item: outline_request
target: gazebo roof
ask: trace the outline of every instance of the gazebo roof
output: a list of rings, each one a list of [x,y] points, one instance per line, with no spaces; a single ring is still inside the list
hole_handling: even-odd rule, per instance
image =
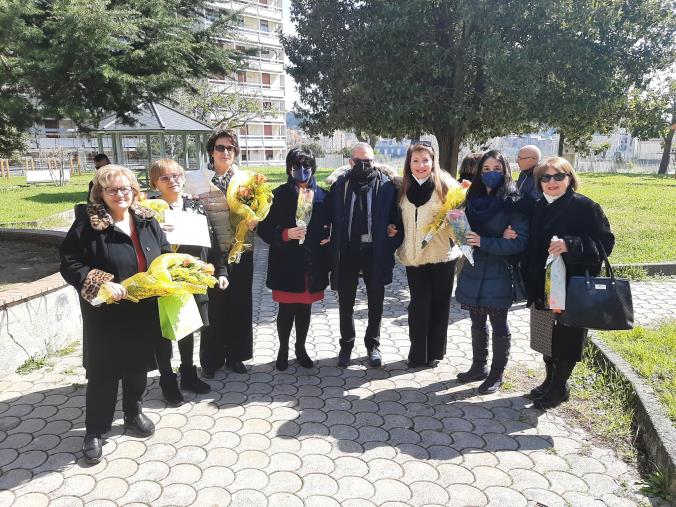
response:
[[[200,133],[212,132],[213,128],[209,125],[186,115],[168,106],[158,103],[149,103],[141,105],[139,113],[131,115],[134,121],[132,126],[125,124],[115,115],[111,115],[103,119],[95,130],[96,133],[111,133],[115,132],[125,134],[145,134],[169,132]]]

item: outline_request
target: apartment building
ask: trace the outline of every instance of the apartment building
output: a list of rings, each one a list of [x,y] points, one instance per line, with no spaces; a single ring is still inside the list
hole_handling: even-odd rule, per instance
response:
[[[232,39],[224,40],[223,43],[237,48],[255,49],[258,55],[247,58],[247,68],[233,76],[216,76],[211,82],[213,86],[225,88],[242,96],[258,101],[263,113],[248,120],[240,130],[241,165],[276,165],[283,164],[286,156],[286,138],[284,54],[280,39],[282,27],[282,0],[228,0],[214,3],[215,6],[239,13],[240,21],[236,36]]]

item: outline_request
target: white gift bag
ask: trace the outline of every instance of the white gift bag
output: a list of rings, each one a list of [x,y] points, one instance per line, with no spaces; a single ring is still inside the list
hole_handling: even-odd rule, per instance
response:
[[[545,295],[545,301],[549,309],[554,310],[565,310],[566,292],[566,266],[560,254],[555,256],[550,254],[546,260]],[[551,239],[556,240],[556,235]]]

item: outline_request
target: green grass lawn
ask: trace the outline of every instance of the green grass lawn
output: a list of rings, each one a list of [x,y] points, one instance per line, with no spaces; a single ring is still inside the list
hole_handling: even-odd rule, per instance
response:
[[[648,328],[638,327],[630,331],[605,332],[601,336],[605,342],[631,364],[631,365],[653,388],[658,398],[664,406],[672,422],[676,425],[676,320],[669,320],[654,328]]]
[[[580,192],[601,204],[609,219],[617,240],[611,259],[614,263],[676,261],[676,220],[674,210],[676,199],[676,180],[671,176],[661,176],[649,174],[611,174],[583,173]],[[91,178],[91,173],[80,176],[74,176],[70,183],[63,187],[45,185],[26,187],[24,177],[15,177],[8,180],[0,180],[0,222],[13,222],[34,221],[71,208],[75,203],[84,202],[88,183]],[[269,176],[273,188],[287,180],[284,167],[251,167]],[[322,168],[317,171],[317,177],[320,183],[330,174],[331,170]]]

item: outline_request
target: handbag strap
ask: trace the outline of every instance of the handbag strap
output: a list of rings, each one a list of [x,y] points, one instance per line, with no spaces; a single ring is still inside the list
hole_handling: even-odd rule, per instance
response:
[[[607,274],[610,278],[612,286],[613,284],[614,286],[616,281],[614,272],[610,263],[606,252],[602,242],[598,241],[592,239],[596,246],[602,257],[602,261],[605,266]],[[585,268],[585,276],[588,288],[591,283],[591,278],[589,272],[589,268]]]

